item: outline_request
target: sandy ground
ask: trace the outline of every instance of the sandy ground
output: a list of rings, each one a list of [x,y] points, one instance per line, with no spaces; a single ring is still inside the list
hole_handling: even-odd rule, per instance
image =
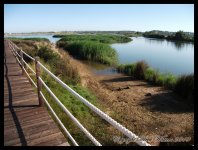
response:
[[[111,116],[130,130],[139,136],[145,138],[147,138],[148,142],[154,145],[159,145],[161,140],[162,143],[166,137],[169,140],[174,140],[174,141],[178,138],[186,138],[187,141],[190,138],[194,137],[194,112],[187,106],[181,102],[180,103],[180,98],[170,91],[163,88],[164,87],[153,86],[147,83],[148,82],[134,80],[130,77],[122,74],[106,75],[97,75],[93,73],[87,65],[83,64],[78,60],[74,59],[71,57],[70,61],[78,70],[81,80],[82,85],[89,88],[98,97],[98,101],[105,108],[105,112]],[[158,140],[156,139],[157,137],[162,139]],[[177,139],[180,141],[183,139]]]

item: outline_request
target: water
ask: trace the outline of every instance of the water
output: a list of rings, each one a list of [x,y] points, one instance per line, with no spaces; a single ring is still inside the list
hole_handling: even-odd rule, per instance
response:
[[[145,60],[151,67],[158,70],[163,73],[172,73],[176,75],[194,73],[194,44],[192,43],[188,43],[174,42],[161,39],[156,39],[140,37],[135,37],[137,38],[133,38],[132,37],[133,41],[126,43],[112,44],[111,46],[117,51],[119,58],[120,63],[124,64],[129,63],[134,63],[141,60]]]
[[[190,43],[188,43],[174,42],[161,39],[157,39],[140,37],[132,37],[133,41],[126,43],[122,43],[112,44],[111,46],[117,51],[119,59],[119,62],[123,64],[130,63],[134,63],[138,61],[144,60],[153,68],[158,70],[163,73],[171,73],[177,75],[194,73],[194,44]],[[111,67],[107,67],[107,66],[96,63],[85,61],[84,62],[84,63],[90,66],[96,74],[112,74],[116,73],[115,69]],[[61,38],[53,38],[51,34],[42,34],[38,35],[34,35],[14,36],[11,37],[28,38],[37,37],[49,39],[51,43],[55,43]],[[9,37],[11,36],[7,36],[5,37]]]
[[[24,38],[46,38],[50,40],[50,42],[55,43],[60,39],[62,38],[54,38],[52,34],[39,34],[37,35],[29,35],[15,36],[4,36],[7,37],[11,37]]]
[[[91,61],[83,60],[81,60],[81,62],[87,65],[91,70],[92,71],[96,74],[99,75],[106,75],[117,74],[117,72],[115,68],[111,67],[110,67],[106,65]]]

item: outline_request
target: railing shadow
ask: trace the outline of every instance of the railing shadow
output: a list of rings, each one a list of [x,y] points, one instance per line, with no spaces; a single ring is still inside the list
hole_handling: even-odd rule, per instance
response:
[[[22,146],[27,146],[27,142],[25,138],[25,136],[23,132],[23,130],[20,124],[19,120],[13,107],[12,100],[13,102],[12,95],[12,89],[9,79],[8,73],[8,69],[6,61],[6,57],[5,46],[4,48],[4,57],[5,71],[6,71],[5,76],[7,82],[9,97],[9,103],[8,107],[12,115],[13,119],[14,122],[19,136],[20,140]]]

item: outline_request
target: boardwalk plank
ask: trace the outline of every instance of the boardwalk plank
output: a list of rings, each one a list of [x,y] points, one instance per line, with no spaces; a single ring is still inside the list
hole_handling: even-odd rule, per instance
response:
[[[25,75],[22,75],[22,70],[17,62],[15,57],[12,53],[8,45],[6,40],[4,40],[5,49],[4,50],[4,145],[7,146],[27,146],[31,145],[50,146],[58,146],[60,145],[69,146],[69,145],[63,134],[49,114],[46,108],[38,106],[38,97],[37,93]]]

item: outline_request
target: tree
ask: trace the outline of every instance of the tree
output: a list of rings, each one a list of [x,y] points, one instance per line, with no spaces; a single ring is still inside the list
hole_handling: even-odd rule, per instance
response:
[[[185,33],[182,31],[178,31],[177,33],[176,31],[175,38],[176,39],[181,40],[185,39]]]

